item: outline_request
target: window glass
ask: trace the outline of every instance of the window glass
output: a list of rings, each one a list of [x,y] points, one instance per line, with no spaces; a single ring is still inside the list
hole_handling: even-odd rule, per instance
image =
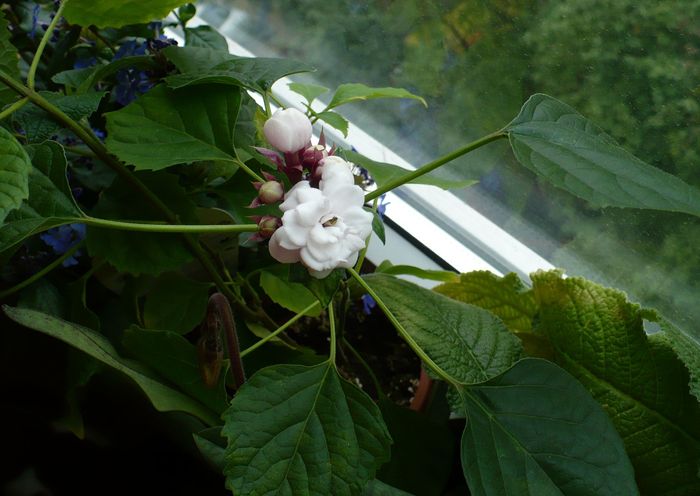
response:
[[[662,2],[655,0],[489,0],[378,0],[367,2],[352,0],[259,0],[243,1],[211,0],[202,8],[202,17],[257,55],[271,55],[301,59],[318,67],[314,74],[297,78],[331,87],[346,82],[403,87],[426,98],[428,110],[411,100],[374,102],[343,108],[340,112],[416,166],[507,125],[530,94],[541,91],[566,102],[606,130],[627,149],[645,161],[700,187],[700,29],[700,2],[693,0]],[[689,324],[700,321],[700,291],[700,220],[688,215],[635,210],[595,209],[566,193],[547,186],[515,162],[506,142],[496,142],[445,167],[443,174],[478,179],[479,185],[457,192],[463,200],[570,275],[583,275],[601,283],[625,289],[633,299],[661,310],[670,318]],[[449,225],[451,212],[442,219]]]

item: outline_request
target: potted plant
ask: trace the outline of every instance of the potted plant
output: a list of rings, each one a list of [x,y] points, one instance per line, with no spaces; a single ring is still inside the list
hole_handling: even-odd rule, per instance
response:
[[[346,126],[336,109],[349,102],[378,98],[423,99],[403,89],[341,84],[322,113],[310,107],[323,88],[298,82],[290,87],[308,100],[306,109],[273,108],[272,84],[284,76],[310,70],[306,64],[282,59],[237,57],[229,54],[226,40],[209,26],[187,27],[195,8],[180,1],[134,4],[65,0],[54,5],[12,4],[0,24],[2,103],[0,138],[0,251],[3,261],[3,345],[12,422],[39,432],[69,430],[79,438],[114,446],[108,466],[95,464],[100,478],[116,476],[130,456],[147,458],[145,487],[167,491],[224,490],[218,477],[205,481],[206,468],[188,463],[196,449],[235,494],[441,494],[446,491],[479,494],[698,494],[700,449],[698,372],[700,341],[653,310],[630,303],[622,292],[556,271],[533,273],[528,287],[514,273],[501,277],[484,271],[461,274],[382,264],[370,271],[363,259],[371,233],[383,236],[380,196],[406,183],[420,181],[447,162],[500,139],[508,140],[519,163],[540,177],[598,207],[653,209],[700,215],[700,192],[628,153],[598,127],[564,103],[543,94],[533,95],[509,124],[413,171],[373,161],[313,135],[313,125]],[[52,464],[23,452],[5,487],[62,482],[60,471],[72,472],[67,457]],[[184,32],[184,47],[165,36],[160,19],[176,8],[173,25]],[[400,278],[404,273],[441,282],[432,292]],[[178,459],[157,448],[160,437],[187,454]],[[49,389],[48,406],[25,395]],[[658,322],[663,332],[647,336],[643,321]],[[421,366],[425,381],[410,411]],[[77,490],[93,487],[86,477]],[[123,490],[120,480],[106,492]]]

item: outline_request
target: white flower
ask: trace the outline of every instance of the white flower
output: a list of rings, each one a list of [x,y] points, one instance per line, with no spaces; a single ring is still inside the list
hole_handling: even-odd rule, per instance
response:
[[[289,108],[282,110],[278,110],[271,118],[267,120],[264,126],[263,131],[266,138],[269,143],[278,150],[286,153],[295,152],[307,147],[310,141],[312,134],[312,124],[305,114],[295,108]]]
[[[371,232],[373,215],[362,208],[364,201],[363,189],[354,184],[354,178],[350,169],[351,165],[338,157],[332,156],[322,160],[323,170],[319,188],[312,188],[307,180],[299,182],[285,195],[285,201],[279,206],[283,212],[282,226],[273,233],[269,245],[270,254],[277,260],[284,263],[302,262],[315,278],[323,278],[336,268],[350,268],[356,263],[359,251],[365,247],[365,241]]]

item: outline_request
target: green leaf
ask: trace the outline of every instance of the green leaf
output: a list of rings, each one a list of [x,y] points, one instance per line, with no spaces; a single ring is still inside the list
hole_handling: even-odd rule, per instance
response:
[[[204,72],[222,63],[236,58],[235,56],[223,51],[202,47],[184,47],[170,46],[161,51],[176,67],[182,73]]]
[[[205,25],[192,28],[185,28],[185,43],[187,47],[200,47],[227,52],[228,54],[228,43],[225,37],[221,35],[218,31],[210,26]]]
[[[417,100],[427,107],[426,101],[421,97],[413,94],[404,89],[388,87],[378,88],[369,87],[365,85],[357,83],[349,83],[338,86],[335,93],[326,109],[327,110],[352,102],[383,98],[405,98]]]
[[[289,266],[289,281],[293,283],[300,283],[308,289],[319,301],[323,309],[329,305],[338,289],[341,282],[345,276],[345,269],[335,269],[329,275],[322,279],[318,279],[310,275],[307,269],[300,264],[294,264]]]
[[[309,105],[317,98],[321,95],[329,91],[329,88],[322,86],[314,84],[308,84],[293,82],[288,84],[289,89],[294,92],[304,97]]]
[[[158,170],[176,164],[207,160],[232,160],[235,156],[233,133],[240,104],[240,93],[237,89],[224,86],[213,85],[205,88],[187,88],[177,92],[159,85],[119,111],[106,113],[108,136],[106,142],[107,148],[122,160],[135,166],[137,170]]]
[[[225,466],[225,440],[221,435],[221,427],[213,427],[204,430],[197,433],[193,433],[193,438],[197,447],[202,455],[218,472],[222,473]]]
[[[192,72],[185,72],[181,74],[166,77],[165,80],[168,86],[175,89],[193,85],[199,85],[211,83],[239,86],[261,93],[268,91],[274,82],[283,77],[293,74],[314,71],[312,67],[295,60],[275,58],[249,57],[238,57],[230,55],[227,59],[212,67]]]
[[[143,55],[141,56],[127,56],[114,60],[109,63],[87,69],[91,72],[80,82],[76,92],[80,94],[90,92],[96,84],[101,81],[123,69],[131,68],[148,69],[158,69],[158,64],[152,56]],[[80,73],[77,77],[83,77]]]
[[[19,58],[17,50],[10,40],[11,34],[8,28],[8,22],[5,16],[4,11],[0,15],[0,70],[18,80],[20,79],[18,63]],[[4,85],[0,85],[0,106],[13,102],[17,99],[17,94],[11,89]]]
[[[143,315],[145,327],[152,329],[168,330],[181,334],[186,334],[203,321],[206,311],[209,294],[210,284],[195,281],[174,273],[160,276],[155,284],[146,294]]]
[[[670,345],[676,353],[678,357],[686,366],[690,374],[690,392],[700,401],[700,338],[697,332],[693,333],[687,330],[679,328],[668,321],[664,319],[658,319],[663,330],[667,337]]]
[[[150,274],[155,275],[178,268],[192,259],[192,255],[186,247],[181,236],[176,234],[133,232],[88,226],[86,241],[90,255],[104,259],[120,271],[135,274]],[[92,213],[98,218],[140,221],[163,221],[149,202],[137,195],[124,179],[118,177],[109,188],[103,191],[97,204]],[[135,175],[154,193],[177,214],[184,223],[196,223],[195,206],[181,186],[177,176],[163,172],[139,172]]]
[[[454,272],[438,270],[428,270],[406,265],[393,265],[388,261],[383,261],[374,272],[390,275],[410,275],[422,279],[424,279],[445,282],[458,282],[460,276]],[[460,300],[470,304],[471,302]],[[452,298],[456,300],[460,298]]]
[[[261,370],[249,379],[232,400],[230,408],[223,415],[225,422],[222,434],[228,438],[225,474],[227,478],[227,487],[237,494],[300,494],[337,495],[360,494],[369,480],[373,479],[377,467],[388,459],[391,440],[378,408],[366,394],[341,378],[330,360],[315,366],[279,365]]]
[[[475,305],[490,311],[502,319],[508,328],[516,332],[531,332],[531,324],[537,310],[535,302],[531,292],[527,291],[517,275],[513,273],[500,277],[488,271],[475,271],[459,275],[459,280],[437,286],[433,290],[456,300]]]
[[[315,115],[318,119],[322,120],[333,127],[341,131],[345,137],[347,137],[349,125],[348,121],[344,117],[339,114],[335,112],[329,111],[324,111],[326,112],[321,112]]]
[[[165,330],[146,330],[133,325],[125,331],[123,338],[123,344],[126,350],[135,358],[178,387],[182,392],[195,399],[214,412],[219,414],[225,410],[228,404],[225,382],[228,367],[223,365],[217,386],[210,389],[205,386],[200,373],[196,347],[177,333]]]
[[[116,370],[125,374],[137,383],[158,411],[179,411],[191,414],[212,425],[218,423],[217,416],[198,402],[192,399],[154,379],[147,371],[134,362],[121,358],[111,344],[104,336],[86,328],[34,310],[14,308],[4,304],[3,309],[7,316],[19,324],[56,338],[80,350]]]
[[[369,482],[365,488],[364,492],[361,494],[364,496],[411,496],[410,493],[401,490],[387,484],[380,480],[376,479]]]
[[[367,170],[378,185],[381,186],[397,180],[413,172],[403,168],[392,164],[377,162],[367,158],[355,152],[343,150],[340,154],[350,161]],[[436,186],[445,189],[456,189],[468,187],[478,182],[470,179],[462,179],[458,180],[446,179],[436,176],[435,173],[429,173],[421,176],[409,182],[415,184],[424,184]]]
[[[580,278],[562,278],[558,271],[534,273],[532,277],[534,294],[538,307],[538,324],[534,330],[549,339],[555,351],[555,361],[575,376],[604,407],[621,435],[637,475],[637,482],[642,494],[665,495],[690,495],[700,493],[700,480],[697,476],[697,466],[700,459],[700,406],[687,390],[688,372],[661,336],[647,336],[643,327],[643,312],[638,306],[628,302],[622,292],[600,286]]]
[[[684,212],[700,217],[700,191],[677,178],[640,160],[622,148],[598,127],[567,105],[547,95],[535,94],[525,103],[519,115],[504,129],[507,133],[516,158],[521,164],[541,176],[556,187],[563,189],[599,207],[607,206]]]
[[[101,0],[97,2],[90,0],[71,0],[66,6],[64,13],[67,20],[72,24],[76,24],[86,27],[93,25],[103,28],[108,27],[117,28],[131,24],[139,24],[162,19],[168,15],[170,11],[181,5],[185,4],[188,0],[150,0],[146,2],[138,2],[119,0]]]
[[[385,228],[382,217],[380,216],[378,212],[373,209],[366,207],[364,208],[369,211],[373,214],[372,225],[372,229],[382,243],[382,244],[386,244],[386,237]]]
[[[373,274],[362,277],[378,295],[416,343],[441,369],[451,376],[454,384],[471,384],[484,382],[508,369],[520,358],[522,349],[519,340],[508,331],[502,321],[486,310],[456,301],[406,281],[383,274]]]
[[[316,298],[304,285],[288,281],[288,266],[280,266],[283,272],[282,277],[278,277],[279,271],[274,272],[266,270],[261,273],[260,278],[260,285],[265,292],[274,302],[295,313],[299,313],[316,301]],[[318,306],[313,310],[306,313],[306,315],[314,317],[320,315],[322,307]]]
[[[60,131],[62,127],[45,111],[30,102],[19,110],[12,116],[24,131],[29,142],[42,142]],[[106,92],[95,92],[78,95],[70,95],[66,96],[56,93],[41,91],[40,95],[68,115],[71,119],[78,121],[93,114],[97,109]]]
[[[57,84],[63,85],[71,88],[76,89],[94,73],[95,69],[94,67],[89,67],[85,68],[65,70],[56,74],[51,77],[51,81]]]
[[[66,176],[66,159],[62,147],[57,143],[48,141],[40,145],[31,145],[26,148],[27,154],[33,162],[29,175],[29,198],[20,207],[9,214],[0,228],[0,251],[8,250],[29,236],[63,224],[78,222],[83,215],[74,202]]]
[[[32,166],[29,158],[19,142],[4,128],[0,128],[0,223],[4,221],[8,214],[22,205],[23,201],[29,197],[29,176]]]
[[[639,494],[634,479],[634,471],[626,455],[620,437],[602,408],[576,380],[556,365],[540,359],[523,359],[508,371],[484,384],[463,389],[462,396],[469,417],[462,439],[462,465],[471,492],[474,496],[489,495],[505,495],[559,496],[567,494],[605,496],[634,495]]]

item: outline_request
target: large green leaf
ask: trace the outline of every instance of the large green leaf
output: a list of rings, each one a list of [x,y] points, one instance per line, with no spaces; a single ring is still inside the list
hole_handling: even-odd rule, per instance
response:
[[[138,24],[161,19],[167,16],[172,9],[189,2],[186,0],[150,0],[146,1],[134,0],[101,0],[97,3],[93,0],[71,0],[66,6],[64,13],[67,20],[72,24],[76,24],[86,27],[93,25],[100,27],[113,27],[117,28],[131,24]]]
[[[539,309],[536,331],[549,339],[554,348],[556,362],[577,377],[609,414],[622,437],[637,475],[637,481],[642,493],[657,496],[688,496],[700,493],[700,480],[697,475],[700,447],[700,406],[688,390],[688,372],[661,335],[646,336],[643,325],[644,312],[636,305],[629,303],[623,293],[600,286],[580,278],[562,278],[558,271],[532,274],[534,295]]]
[[[462,441],[462,464],[472,495],[554,496],[569,495],[614,496],[638,494],[633,470],[619,435],[603,409],[577,381],[562,369],[551,363],[540,359],[523,359],[508,371],[484,384],[463,389],[462,395],[468,418]]]
[[[8,74],[16,79],[20,79],[18,64],[19,59],[17,50],[10,40],[11,34],[8,28],[8,23],[3,11],[0,14],[0,70]],[[17,98],[17,94],[11,89],[4,85],[0,85],[0,106],[11,102]]]
[[[410,275],[418,278],[443,282],[444,283],[457,283],[460,279],[460,275],[454,272],[449,271],[421,269],[410,265],[393,265],[387,259],[376,268],[375,272],[391,275]],[[472,303],[472,302],[461,300],[467,303]],[[452,298],[456,300],[461,298]]]
[[[459,281],[451,282],[436,286],[433,290],[456,300],[475,305],[488,310],[502,319],[509,329],[518,332],[526,332],[531,330],[531,323],[536,311],[536,305],[531,292],[525,290],[524,286],[516,274],[510,273],[503,277],[499,277],[489,271],[475,271],[469,273],[461,274]]]
[[[306,84],[297,82],[293,82],[288,84],[289,89],[294,92],[304,97],[309,105],[317,98],[321,95],[329,91],[329,88],[320,85],[312,84]]]
[[[148,397],[156,409],[160,411],[179,411],[191,414],[212,425],[218,424],[218,418],[214,413],[195,400],[165,385],[152,377],[150,373],[134,362],[121,358],[112,345],[104,336],[86,328],[34,310],[15,308],[4,305],[3,310],[11,319],[20,324],[58,339],[80,350],[116,370],[123,373],[135,381]]]
[[[326,110],[333,108],[349,103],[359,101],[363,101],[371,99],[390,98],[405,98],[418,100],[427,108],[427,102],[421,97],[413,94],[404,89],[388,87],[376,88],[357,83],[349,83],[338,86]]]
[[[156,87],[119,111],[106,113],[108,136],[106,142],[107,148],[122,160],[135,166],[137,170],[158,170],[176,164],[208,160],[232,160],[235,156],[233,135],[241,100],[240,91],[230,86],[216,85],[175,91],[161,85]]]
[[[345,137],[347,137],[349,127],[349,123],[344,117],[337,113],[332,111],[319,112],[315,117],[323,121],[342,132]]]
[[[397,278],[382,274],[374,274],[362,277],[384,302],[417,345],[444,371],[452,377],[454,384],[471,384],[484,382],[508,369],[520,358],[522,348],[518,339],[510,333],[502,321],[489,312],[478,307],[457,301]]]
[[[362,495],[363,496],[412,496],[411,494],[404,491],[396,488],[385,483],[378,479],[374,479],[368,483]]]
[[[598,127],[567,105],[547,95],[535,94],[525,103],[519,115],[504,129],[508,134],[515,155],[519,162],[551,183],[599,207],[611,206],[684,212],[700,216],[700,191],[677,178],[640,160],[622,148]]]
[[[681,328],[664,319],[659,319],[661,326],[668,338],[669,343],[680,359],[686,366],[690,374],[690,391],[700,402],[700,337],[697,331],[693,332]]]
[[[228,53],[228,43],[225,37],[221,35],[218,31],[210,26],[203,25],[197,27],[185,29],[185,43],[187,47],[200,47],[218,50]]]
[[[133,232],[88,226],[87,245],[90,254],[104,259],[120,271],[136,274],[157,274],[178,268],[192,258],[180,235],[176,234]],[[99,218],[140,221],[163,221],[149,202],[136,195],[128,183],[121,178],[117,178],[109,188],[104,191],[92,213]],[[155,194],[176,213],[184,223],[196,223],[195,206],[184,190],[179,184],[177,176],[164,172],[144,172],[135,173],[137,177]]]
[[[223,415],[225,422],[222,434],[228,438],[225,473],[228,487],[238,494],[282,494],[337,495],[361,494],[366,484],[372,479],[379,465],[388,459],[391,439],[378,408],[369,397],[355,386],[341,379],[335,367],[329,360],[316,366],[278,365],[261,370],[249,379],[232,400],[230,408]]]
[[[178,274],[167,274],[160,277],[146,295],[143,314],[144,323],[147,328],[173,331],[179,334],[186,334],[203,321],[206,311],[209,294],[210,284],[196,281],[186,278]]]
[[[32,103],[29,103],[16,112],[13,117],[24,131],[29,142],[42,142],[61,130],[61,125],[51,118],[47,112]],[[41,91],[40,95],[57,107],[74,120],[78,121],[94,113],[105,94],[104,92],[94,92],[78,95],[69,95],[65,96],[58,93]]]
[[[289,271],[288,266],[281,266],[281,269],[275,270],[266,270],[261,273],[260,278],[260,285],[267,295],[276,303],[296,313],[300,312],[316,301],[316,297],[302,284],[289,281]],[[319,304],[315,309],[308,312],[307,315],[312,316],[318,316],[322,310]]]
[[[147,330],[132,326],[124,332],[123,343],[128,353],[175,385],[186,394],[199,401],[205,406],[214,412],[219,414],[225,410],[228,403],[225,385],[225,380],[228,367],[222,367],[218,382],[211,390],[205,386],[200,373],[196,348],[183,337],[173,331],[157,330]]]
[[[169,87],[177,89],[187,86],[214,83],[228,85],[241,86],[262,93],[270,89],[273,83],[283,77],[302,72],[309,72],[315,70],[310,66],[295,60],[274,58],[228,56],[226,60],[212,67],[202,71],[188,72],[181,74],[166,77],[165,80]]]
[[[20,207],[9,214],[0,228],[0,251],[4,251],[14,246],[29,236],[59,225],[75,222],[79,222],[83,215],[74,202],[66,176],[66,160],[63,148],[56,142],[46,142],[40,145],[34,145],[27,147],[27,153],[33,163],[29,176],[29,198]]]
[[[185,73],[204,72],[224,62],[235,59],[235,56],[223,51],[201,46],[187,47],[170,46],[161,51],[175,66],[181,73]]]
[[[32,166],[29,158],[19,142],[4,128],[0,128],[0,223],[4,221],[8,214],[13,210],[17,209],[29,195],[29,176]]]
[[[348,160],[367,170],[378,185],[381,186],[397,180],[413,172],[396,165],[374,161],[355,152],[345,150],[340,153]],[[445,189],[456,189],[468,187],[478,182],[470,179],[462,179],[458,180],[441,178],[434,173],[429,173],[421,176],[408,183],[433,185]]]

